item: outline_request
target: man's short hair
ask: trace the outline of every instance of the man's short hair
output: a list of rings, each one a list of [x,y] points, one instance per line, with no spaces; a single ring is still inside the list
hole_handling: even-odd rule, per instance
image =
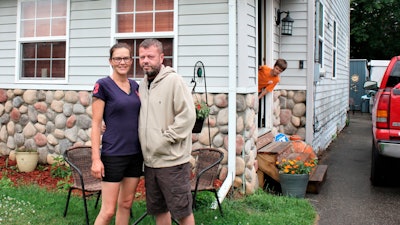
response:
[[[143,48],[146,49],[150,47],[150,46],[154,46],[161,52],[159,53],[163,53],[163,47],[162,43],[159,40],[151,38],[150,39],[146,39],[141,42],[139,46],[139,48]]]

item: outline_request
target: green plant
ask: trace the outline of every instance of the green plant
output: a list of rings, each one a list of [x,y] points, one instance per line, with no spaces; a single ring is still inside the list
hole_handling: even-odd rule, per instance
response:
[[[197,119],[204,119],[209,115],[210,109],[207,105],[206,102],[202,101],[200,102],[195,102],[196,118]]]
[[[24,146],[21,147],[16,149],[16,152],[37,152],[37,150],[33,148],[27,148]]]
[[[57,182],[57,188],[63,190],[69,190],[69,189],[72,185],[69,181],[69,179],[63,179],[65,180],[61,180]]]
[[[50,170],[52,177],[64,178],[68,178],[70,177],[72,173],[70,169],[70,168],[65,166],[65,161],[63,157],[59,156],[54,158],[54,162],[51,165],[51,170]]]
[[[292,174],[310,174],[311,170],[317,165],[318,161],[317,159],[313,159],[305,161],[303,161],[299,158],[293,159],[285,159],[285,158],[280,161],[277,161],[276,164],[279,170],[279,173]]]

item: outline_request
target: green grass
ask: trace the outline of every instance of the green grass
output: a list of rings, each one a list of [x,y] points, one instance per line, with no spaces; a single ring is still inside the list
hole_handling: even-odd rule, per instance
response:
[[[214,199],[212,193],[200,193],[198,201],[198,207],[194,212],[196,224],[201,225],[205,225],[209,224],[216,225],[222,224],[249,225],[267,224],[280,225],[288,224],[305,225],[312,225],[316,216],[316,212],[310,203],[305,199],[299,199],[281,196],[272,195],[262,191],[258,191],[254,194],[240,199],[231,199],[227,198],[222,204],[224,215],[222,218],[218,210],[214,210],[209,207]],[[34,225],[38,224],[55,225],[74,225],[85,224],[83,202],[80,198],[76,196],[71,199],[67,216],[64,219],[63,215],[67,194],[66,190],[58,190],[51,192],[33,185],[14,187],[9,179],[3,178],[0,182],[0,224],[17,225]],[[133,210],[134,216],[131,223],[145,212],[145,201],[134,202]],[[91,198],[88,202],[89,217],[92,225],[99,210],[94,208],[95,198]],[[151,216],[147,216],[139,225],[155,224],[154,220]]]

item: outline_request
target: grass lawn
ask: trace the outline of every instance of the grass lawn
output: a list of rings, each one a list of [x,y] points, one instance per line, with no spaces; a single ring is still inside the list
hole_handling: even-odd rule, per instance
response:
[[[311,225],[315,223],[316,211],[307,199],[299,199],[288,197],[273,195],[260,190],[253,195],[237,199],[226,198],[222,204],[224,215],[222,218],[218,210],[214,210],[209,207],[214,200],[213,196],[208,193],[200,193],[198,201],[198,208],[194,212],[196,224],[201,225],[225,225],[229,224],[256,225],[264,225],[268,224],[277,225],[293,224],[300,225]],[[31,185],[15,187],[11,181],[5,177],[0,180],[0,224],[15,225],[38,225],[42,224],[51,225],[76,225],[85,224],[85,220],[83,202],[78,196],[74,196],[71,200],[67,216],[64,219],[63,214],[67,196],[67,190],[47,191],[37,186]],[[135,201],[133,207],[134,218],[131,220],[131,224],[141,215],[145,212],[145,201]],[[89,217],[92,225],[99,210],[94,208],[95,198],[91,198],[88,202]],[[146,225],[155,224],[154,220],[151,216],[147,216],[140,224]]]

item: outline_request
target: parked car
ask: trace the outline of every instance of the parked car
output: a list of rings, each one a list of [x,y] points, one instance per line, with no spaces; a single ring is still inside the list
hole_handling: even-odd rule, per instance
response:
[[[376,90],[376,93],[374,103],[372,110],[372,131],[373,135],[371,169],[371,176],[370,178],[373,185],[382,185],[391,178],[390,168],[399,162],[400,158],[400,56],[396,56],[391,59],[384,74],[379,89],[376,81],[369,81],[365,82],[364,87],[367,90]]]

